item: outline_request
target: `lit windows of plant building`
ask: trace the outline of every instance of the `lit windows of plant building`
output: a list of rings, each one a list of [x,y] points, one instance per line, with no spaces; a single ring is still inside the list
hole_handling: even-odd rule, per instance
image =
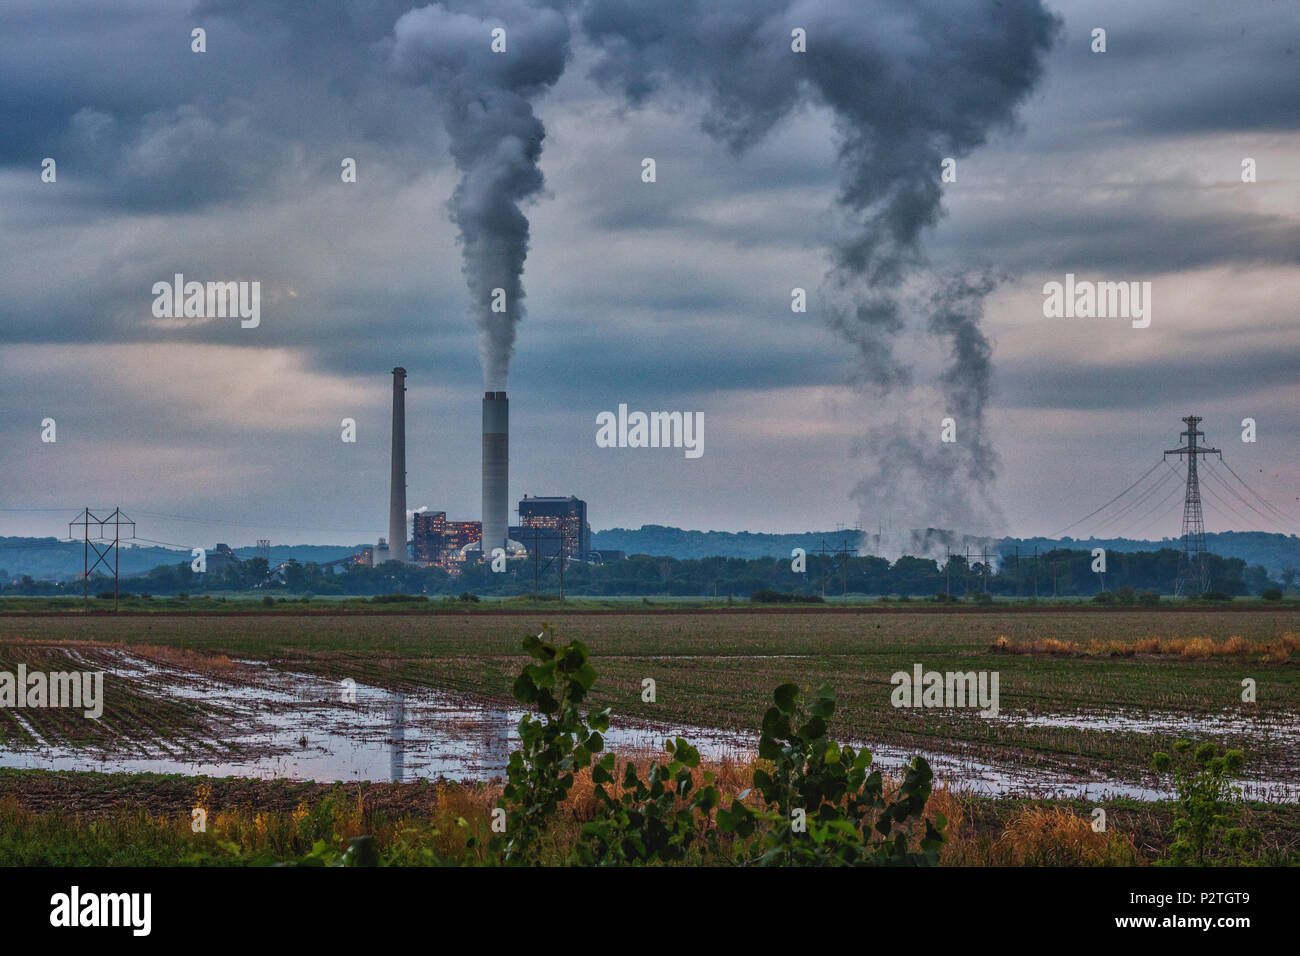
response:
[[[531,551],[536,548],[540,556],[549,557],[558,554],[562,545],[566,557],[571,560],[588,561],[590,552],[590,528],[588,523],[586,502],[573,496],[559,497],[535,497],[526,495],[519,503],[519,524],[510,528],[510,537]]]

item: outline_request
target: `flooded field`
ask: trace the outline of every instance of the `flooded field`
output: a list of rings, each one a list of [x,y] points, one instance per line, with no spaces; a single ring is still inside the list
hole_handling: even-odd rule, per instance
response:
[[[23,745],[11,740],[0,751],[0,766],[69,770],[138,771],[319,781],[405,781],[442,777],[455,780],[486,780],[501,776],[517,737],[515,727],[523,711],[497,706],[476,697],[416,686],[395,690],[237,658],[217,676],[120,648],[83,647],[64,651],[77,668],[106,671],[105,680],[124,684],[145,700],[192,703],[203,715],[204,727],[189,733],[84,746],[46,738],[16,711],[9,712],[31,739]],[[856,746],[867,746],[884,769],[899,768],[917,752],[929,759],[940,783],[984,795],[1162,798],[1171,795],[1137,774],[1120,779],[1086,766],[1072,773],[1053,762],[1025,758],[1001,762],[957,740],[950,749],[900,746],[883,736],[875,740],[847,735]],[[1191,716],[1169,712],[1137,712],[1112,709],[1072,713],[1003,712],[994,722],[1013,727],[1065,728],[1105,735],[1206,734],[1232,745],[1265,741],[1277,751],[1300,751],[1300,720],[1295,716],[1246,717],[1228,712]],[[608,748],[623,753],[657,751],[665,737],[682,735],[709,758],[746,756],[755,749],[756,735],[702,727],[616,718],[606,737]],[[1255,799],[1290,802],[1300,799],[1296,773],[1253,775],[1246,785],[1246,794]],[[754,655],[755,662],[794,655]],[[746,655],[728,655],[714,660],[746,660]]]
[[[192,736],[177,744],[163,739],[108,748],[75,748],[42,739],[27,721],[22,722],[37,742],[32,748],[0,748],[0,767],[172,773],[295,779],[323,782],[363,780],[404,782],[424,777],[484,781],[501,775],[518,738],[516,727],[522,711],[497,708],[426,689],[407,693],[278,669],[257,661],[238,661],[238,680],[223,680],[159,663],[124,651],[102,649],[69,655],[80,665],[132,683],[138,693],[161,700],[188,700],[202,703],[211,715],[209,745]],[[612,727],[606,737],[609,747],[626,751],[658,748],[668,730],[648,727]],[[725,734],[692,728],[692,740],[708,752],[723,755],[740,747]]]

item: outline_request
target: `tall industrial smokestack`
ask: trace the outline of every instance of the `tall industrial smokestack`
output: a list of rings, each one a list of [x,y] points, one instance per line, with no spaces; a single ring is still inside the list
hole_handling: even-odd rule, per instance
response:
[[[405,419],[404,410],[404,398],[406,369],[397,366],[393,371],[393,401],[390,508],[389,529],[389,559],[405,562],[409,560],[407,548],[406,517]]]
[[[483,400],[482,455],[482,556],[490,561],[492,549],[505,546],[508,532],[508,484],[509,408],[506,391],[487,391]]]

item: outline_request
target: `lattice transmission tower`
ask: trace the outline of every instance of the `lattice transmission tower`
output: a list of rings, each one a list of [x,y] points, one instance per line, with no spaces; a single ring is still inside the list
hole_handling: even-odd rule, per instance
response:
[[[1198,460],[1200,455],[1221,454],[1219,449],[1200,445],[1197,441],[1205,435],[1197,429],[1202,417],[1188,416],[1182,419],[1188,428],[1179,434],[1187,443],[1163,453],[1166,458],[1170,455],[1185,456],[1187,460],[1187,474],[1182,529],[1183,548],[1175,588],[1175,596],[1181,596],[1185,593],[1202,594],[1210,589],[1209,570],[1205,555],[1204,526],[1198,475]]]

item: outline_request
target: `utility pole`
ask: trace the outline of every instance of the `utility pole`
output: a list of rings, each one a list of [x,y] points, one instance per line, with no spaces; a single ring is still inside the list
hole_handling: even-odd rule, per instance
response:
[[[819,563],[819,569],[821,573],[821,595],[824,601],[825,595],[825,580],[826,574],[825,561],[826,549],[824,539],[822,539],[821,546],[818,550],[822,560]]]
[[[847,538],[842,538],[842,547],[843,559],[841,565],[841,570],[843,597],[847,598],[847,577],[849,553],[847,547]]]
[[[549,558],[544,568],[540,566],[540,529],[534,527],[534,546],[533,550],[534,562],[534,597],[539,596],[539,579],[540,571],[549,569],[552,563],[559,561],[560,595],[560,600],[564,601],[564,585],[565,545],[567,537],[562,526],[558,529],[560,541],[558,553]]]
[[[1221,454],[1219,449],[1200,445],[1197,440],[1205,436],[1197,427],[1203,418],[1196,416],[1186,416],[1182,420],[1188,428],[1179,435],[1187,439],[1187,443],[1163,453],[1164,457],[1174,455],[1187,458],[1187,472],[1182,530],[1183,550],[1175,586],[1175,596],[1183,596],[1185,589],[1196,587],[1198,594],[1208,592],[1210,583],[1207,563],[1205,559],[1204,526],[1198,476],[1198,459],[1200,455]]]
[[[831,571],[838,570],[841,575],[843,595],[847,598],[847,576],[849,552],[847,546],[847,538],[843,537],[840,550],[830,550],[833,557]],[[823,538],[821,547],[815,550],[821,557],[819,564],[821,572],[821,595],[824,600],[826,591],[826,558],[828,551]]]
[[[559,566],[560,602],[565,601],[564,590],[565,545],[565,537],[563,525],[559,526],[560,541],[558,558]]]
[[[69,537],[72,538],[72,528],[79,526],[83,528],[83,611],[88,611],[88,582],[90,574],[102,564],[107,568],[109,552],[113,555],[114,587],[114,611],[118,611],[119,597],[119,574],[118,553],[122,524],[128,524],[131,529],[131,537],[135,537],[135,522],[122,514],[118,507],[111,514],[102,518],[94,515],[87,506],[78,517],[69,523]],[[97,531],[96,540],[107,541],[104,530],[111,523],[114,529],[114,538],[102,548],[91,540],[90,530],[93,523]],[[94,563],[89,562],[89,553],[93,549],[97,555]]]

